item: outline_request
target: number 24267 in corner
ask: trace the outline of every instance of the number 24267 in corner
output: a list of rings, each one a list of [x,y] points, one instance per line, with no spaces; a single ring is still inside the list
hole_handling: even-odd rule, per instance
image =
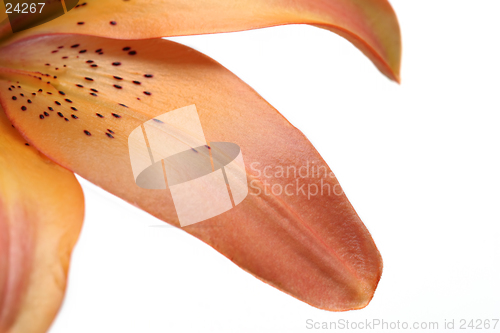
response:
[[[39,12],[37,13],[42,13],[43,8],[45,5],[45,3],[17,3],[15,7],[14,7],[12,3],[7,3],[5,4],[6,8],[6,13],[9,14],[17,13],[26,14],[31,13],[33,14]]]

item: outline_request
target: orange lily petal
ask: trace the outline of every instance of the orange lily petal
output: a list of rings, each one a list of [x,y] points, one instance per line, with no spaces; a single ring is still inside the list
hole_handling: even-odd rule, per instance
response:
[[[0,106],[0,290],[0,333],[39,333],[46,332],[55,316],[63,300],[71,252],[80,232],[84,211],[84,202],[82,190],[73,174],[49,160],[32,147],[26,146],[25,141],[17,131],[13,128]]]
[[[28,36],[59,33],[79,34],[124,39],[138,39],[173,36],[214,33],[237,31],[289,24],[309,24],[330,30],[346,38],[370,58],[380,71],[390,78],[399,82],[401,55],[401,39],[399,26],[395,13],[387,0],[242,0],[235,1],[219,0],[149,0],[137,1],[87,0],[85,5],[77,6],[66,14],[46,24],[14,35],[15,40]]]
[[[10,45],[0,50],[0,63],[7,64],[10,68],[0,68],[0,100],[14,124],[38,149],[55,161],[103,188],[171,224],[179,227],[179,223],[170,190],[147,190],[136,185],[129,155],[128,138],[132,131],[145,122],[168,111],[195,104],[208,142],[221,141],[233,142],[241,147],[251,188],[250,193],[243,202],[224,214],[184,228],[188,232],[209,244],[244,269],[272,285],[316,307],[331,310],[357,309],[366,306],[372,297],[381,275],[382,263],[380,255],[369,233],[342,192],[337,181],[324,161],[306,138],[253,90],[218,63],[188,47],[165,40],[124,41],[74,35],[55,35],[27,39]],[[257,165],[274,168],[299,168],[313,165],[324,170],[325,176],[301,177],[295,174],[282,177],[273,174],[268,178]],[[269,194],[270,185],[285,187],[291,183],[302,189],[293,195]],[[305,188],[323,185],[335,190],[321,195],[311,196],[304,192]]]

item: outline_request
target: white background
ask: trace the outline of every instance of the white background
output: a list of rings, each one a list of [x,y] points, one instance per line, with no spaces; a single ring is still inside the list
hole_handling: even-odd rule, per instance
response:
[[[455,320],[456,330],[460,319],[500,319],[500,175],[500,37],[500,2],[496,0],[467,1],[451,0],[392,0],[402,27],[404,47],[401,87],[384,78],[364,56],[349,43],[330,32],[307,26],[287,26],[240,33],[174,38],[215,58],[254,88],[307,136],[332,168],[353,205],[372,234],[383,256],[385,268],[379,287],[371,304],[363,310],[344,313],[332,313],[313,308],[267,285],[246,273],[207,245],[127,204],[83,180],[87,204],[87,216],[81,237],[73,257],[66,301],[50,333],[169,332],[310,332],[305,321],[372,320],[419,322],[438,321],[442,332],[444,320]]]

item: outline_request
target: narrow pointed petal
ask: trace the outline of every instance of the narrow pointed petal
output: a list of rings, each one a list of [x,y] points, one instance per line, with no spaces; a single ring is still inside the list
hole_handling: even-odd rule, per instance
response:
[[[32,35],[59,33],[71,33],[123,39],[137,39],[237,31],[289,24],[309,24],[330,30],[346,38],[370,58],[380,71],[393,80],[399,81],[401,56],[401,39],[399,25],[395,14],[388,0],[230,0],[147,0],[137,1],[87,0],[85,5],[77,6],[66,14],[50,22],[24,32],[15,34],[16,39]]]
[[[72,173],[50,161],[31,146],[26,145],[26,142],[12,126],[0,106],[0,333],[43,333],[47,331],[61,305],[64,296],[69,262],[71,253],[80,231],[83,220],[84,202],[81,187]]]
[[[250,193],[242,202],[227,212],[183,229],[207,243],[253,275],[311,305],[328,310],[346,310],[365,307],[372,297],[381,275],[382,263],[380,255],[370,235],[343,193],[337,181],[324,161],[307,139],[252,89],[218,63],[188,47],[165,40],[124,41],[73,35],[58,35],[27,39],[0,50],[0,61],[11,68],[0,68],[0,100],[13,124],[38,148],[53,160],[116,195],[175,226],[180,226],[170,189],[148,190],[136,185],[129,153],[128,139],[133,130],[155,117],[195,103],[207,142],[225,141],[239,145],[243,156]],[[302,176],[296,173],[314,165],[316,171],[303,171]],[[275,174],[281,169],[288,171],[287,175]],[[210,200],[218,200],[214,193]]]

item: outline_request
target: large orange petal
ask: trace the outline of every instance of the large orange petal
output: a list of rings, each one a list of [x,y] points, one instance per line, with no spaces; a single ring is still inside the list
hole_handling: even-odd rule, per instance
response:
[[[83,194],[80,185],[72,173],[49,160],[32,147],[25,145],[25,141],[17,131],[13,129],[0,106],[0,333],[39,333],[46,332],[57,312],[64,297],[69,262],[71,253],[80,231],[83,220],[84,208]]]
[[[399,25],[393,9],[387,0],[208,0],[153,0],[131,1],[101,0],[86,0],[84,5],[78,6],[66,14],[50,22],[24,32],[15,34],[15,40],[30,35],[61,33],[81,34],[122,39],[137,39],[172,36],[238,31],[287,24],[309,24],[330,30],[346,38],[368,56],[380,70],[391,79],[399,81],[401,54],[401,39]]]
[[[372,297],[382,272],[381,257],[369,233],[348,201],[327,165],[306,138],[253,90],[218,63],[188,47],[165,40],[126,41],[74,35],[58,35],[32,38],[8,46],[0,51],[0,62],[11,68],[0,68],[0,99],[10,119],[29,141],[53,160],[118,196],[173,225],[180,226],[170,190],[145,190],[136,185],[129,155],[128,138],[131,132],[146,121],[172,110],[195,104],[208,142],[225,141],[238,144],[243,154],[251,192],[245,200],[229,212],[183,229],[204,241],[255,276],[292,295],[317,307],[330,310],[346,310],[365,307]],[[292,171],[314,166],[320,173],[308,171],[304,178]],[[324,189],[324,195],[308,195],[321,185]],[[287,187],[289,194],[276,194],[278,187]],[[284,176],[275,174],[281,167],[291,172]],[[273,185],[275,194],[270,194]]]

